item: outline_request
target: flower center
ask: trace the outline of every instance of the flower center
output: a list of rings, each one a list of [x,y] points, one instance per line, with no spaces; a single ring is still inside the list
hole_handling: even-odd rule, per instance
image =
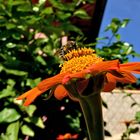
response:
[[[76,51],[75,49],[71,51],[66,54],[65,54],[64,58],[67,60],[61,65],[61,69],[60,73],[66,72],[73,73],[79,72],[87,68],[92,65],[97,63],[103,61],[103,58],[99,57],[95,54],[95,50],[94,50],[90,48],[78,48]]]

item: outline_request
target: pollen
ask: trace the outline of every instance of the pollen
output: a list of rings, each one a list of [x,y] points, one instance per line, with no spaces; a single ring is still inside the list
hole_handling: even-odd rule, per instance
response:
[[[78,48],[76,51],[75,49],[70,51],[66,54],[65,54],[64,58],[67,60],[69,60],[75,57],[80,57],[81,56],[93,54],[93,53],[96,51],[90,48]]]
[[[100,62],[103,61],[103,58],[100,57],[95,54],[95,50],[94,50],[90,48],[80,48],[82,49],[78,48],[80,49],[70,51],[70,52],[65,55],[66,61],[64,61],[64,62],[61,66],[61,73],[65,72],[74,73],[79,72],[83,70],[88,68],[88,67],[92,65]]]

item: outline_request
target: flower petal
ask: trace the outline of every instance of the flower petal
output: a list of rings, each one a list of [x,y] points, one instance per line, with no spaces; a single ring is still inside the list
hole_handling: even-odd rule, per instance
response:
[[[63,79],[65,75],[68,75],[65,73],[60,73],[62,74],[57,74],[57,75],[50,78],[48,78],[40,82],[37,86],[39,89],[40,90],[43,92],[47,91],[49,89],[53,86],[58,85],[56,84],[62,83],[62,79]]]
[[[26,98],[24,105],[25,106],[27,106],[33,102],[37,96],[39,96],[42,92],[36,87],[26,92],[17,98],[17,100],[21,100],[25,98]]]
[[[126,71],[122,70],[124,71],[121,71],[121,74],[124,76],[122,78],[120,77],[115,76],[110,73],[108,73],[106,74],[107,80],[107,82],[105,83],[103,91],[108,92],[113,90],[116,86],[116,82],[129,83],[135,83],[137,79],[135,79],[137,78],[130,73],[131,72]]]
[[[80,71],[82,72],[78,72],[73,74],[68,74],[65,76],[64,77],[62,81],[62,84],[66,84],[67,82],[73,78],[80,78],[78,79],[83,78],[84,78],[87,73],[87,71]]]
[[[122,70],[121,72],[118,68],[118,70],[110,70],[107,72],[115,76],[116,77],[123,78],[124,77],[122,73]]]
[[[58,99],[60,100],[67,96],[68,95],[68,91],[65,89],[63,85],[58,85],[55,90],[54,92],[54,96]]]
[[[19,100],[26,98],[27,98],[25,101],[24,105],[27,106],[33,102],[37,96],[38,96],[52,87],[62,82],[62,79],[65,75],[65,73],[61,74],[59,74],[55,76],[44,80],[40,82],[37,86],[37,87],[34,88],[28,91],[17,98]]]
[[[116,86],[116,80],[114,76],[112,74],[108,73],[106,75],[107,80],[104,86],[103,91],[105,92],[109,92],[113,90]]]
[[[74,139],[78,139],[78,134],[75,134],[73,135],[69,133],[67,133],[63,135],[60,134],[56,139],[59,140],[63,140]]]
[[[129,83],[135,83],[137,79],[135,79],[137,78],[130,73],[130,72],[124,70],[120,70],[116,72],[118,72],[119,74],[119,71],[122,76],[123,77],[120,77],[113,73],[107,73],[106,75],[107,79],[107,83],[105,83],[103,91],[106,91],[104,92],[108,91],[108,92],[113,90],[115,88],[116,84],[116,82]]]
[[[119,60],[113,60],[111,61],[105,61],[95,64],[90,67],[89,66],[89,70],[93,73],[91,74],[95,75],[102,72],[107,72],[113,70],[118,70],[119,68]]]
[[[120,69],[131,72],[135,73],[140,74],[140,62],[129,62],[131,63],[120,64]]]
[[[60,135],[55,139],[60,140],[64,140],[64,136],[62,135]]]
[[[122,71],[123,78],[116,77],[114,78],[118,81],[117,82],[130,83],[134,83],[138,80],[137,79],[134,75],[133,77],[133,73],[132,75],[130,72],[122,70],[121,73]]]

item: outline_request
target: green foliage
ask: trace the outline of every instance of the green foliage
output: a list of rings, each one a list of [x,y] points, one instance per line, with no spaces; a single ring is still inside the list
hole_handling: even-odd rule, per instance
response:
[[[75,130],[76,132],[80,132],[80,121],[81,113],[79,112],[77,112],[77,115],[75,119],[74,117],[70,115],[66,115],[66,119],[71,128]]]
[[[124,121],[124,123],[126,127],[125,131],[122,133],[121,140],[125,140],[130,139],[131,134],[135,134],[135,133],[139,132],[139,127],[138,126],[140,123],[140,111],[136,111],[138,112],[135,112],[135,116],[133,120],[128,121]],[[134,98],[132,93],[127,93],[124,97],[124,98],[129,97],[133,102],[132,101],[131,107],[137,106],[139,108],[140,107],[140,103],[135,100],[137,99]]]
[[[6,130],[6,133],[1,135],[1,140],[18,140],[19,126],[20,128],[19,121],[16,122],[12,122],[14,123],[9,124]]]
[[[130,139],[130,135],[133,134],[137,133],[139,130],[139,128],[138,127],[132,128],[134,127],[129,127],[128,126],[127,131],[124,132],[121,138],[121,140],[129,140]]]
[[[137,113],[136,111],[135,117],[136,121],[140,124],[140,111],[138,111]]]
[[[107,60],[108,60],[112,59],[110,60],[118,59],[122,62],[128,62],[129,56],[133,56],[132,57],[136,56],[140,56],[140,55],[135,52],[132,44],[129,43],[121,40],[121,35],[119,34],[119,30],[126,27],[130,20],[128,19],[118,20],[120,19],[115,18],[113,19],[112,19],[111,23],[106,27],[105,32],[109,32],[110,33],[110,37],[97,38],[97,44],[100,43],[101,43],[103,44],[102,48],[97,48],[96,50],[98,54]]]
[[[89,15],[87,14],[85,10],[81,9],[79,9],[74,12],[74,16],[76,16],[80,18],[86,19],[90,19]]]
[[[84,2],[92,1],[74,1],[70,3],[64,3],[54,0],[50,0],[48,6],[45,5],[49,1],[42,0],[36,2],[33,0],[0,0],[0,107],[0,140],[12,140],[23,139],[27,136],[33,137],[37,137],[37,131],[44,132],[41,130],[46,128],[42,117],[46,115],[48,112],[53,113],[49,108],[43,106],[44,113],[41,111],[42,107],[41,103],[35,102],[35,105],[31,105],[27,107],[22,106],[23,101],[17,101],[16,97],[29,89],[34,87],[43,79],[50,76],[54,75],[59,72],[59,60],[57,56],[55,56],[56,50],[61,46],[61,40],[62,36],[67,35],[72,36],[72,34],[79,36],[83,35],[82,31],[76,26],[72,24],[71,19],[73,17],[77,17],[83,19],[89,18],[88,14],[82,9],[78,6]],[[52,102],[52,105],[55,104],[56,100]],[[55,135],[50,139],[55,139]]]
[[[110,30],[113,34],[118,35],[116,33],[118,32],[120,28],[122,28],[126,27],[130,20],[131,19],[123,19],[122,21],[117,18],[113,18],[110,24],[106,27],[105,31],[109,31]]]
[[[79,7],[84,3],[93,3],[94,0],[75,0],[70,3],[64,3],[54,0],[50,0],[48,5],[45,0],[39,0],[37,3],[33,0],[0,0],[0,140],[18,140],[23,139],[27,136],[38,139],[55,139],[58,134],[64,132],[66,133],[71,131],[75,133],[82,133],[83,137],[85,136],[81,129],[81,116],[80,109],[76,106],[75,108],[75,103],[71,102],[67,99],[62,101],[61,103],[52,98],[48,101],[42,100],[45,96],[37,99],[34,104],[27,107],[22,106],[23,102],[16,100],[16,97],[28,90],[34,87],[43,79],[54,75],[59,72],[59,65],[60,61],[56,55],[55,56],[57,50],[61,45],[61,37],[67,35],[71,39],[76,40],[81,45],[86,39],[86,37],[80,28],[74,25],[71,20],[72,18],[85,19],[90,19],[90,18],[86,11]],[[113,19],[111,24],[107,27],[106,31],[111,31],[113,35],[110,39],[106,39],[109,43],[101,49],[96,48],[98,54],[106,59],[115,59],[117,58],[123,61],[128,61],[128,55],[136,55],[131,44],[121,41],[121,35],[118,33],[119,29],[125,27],[129,21],[127,18],[122,21],[117,19]],[[68,112],[63,113],[60,109],[61,106],[69,107]],[[68,125],[68,129],[64,129],[66,124],[63,124],[63,119],[67,120]],[[92,44],[86,44],[86,46],[91,46],[97,44],[93,42]],[[69,114],[77,112],[75,116]],[[117,42],[112,42],[114,37]],[[104,101],[104,105],[107,109],[107,105]],[[97,39],[98,42],[103,39]],[[49,95],[47,91],[45,95]],[[50,121],[45,121],[44,118]],[[60,117],[54,118],[59,115]],[[73,109],[71,109],[73,105]]]
[[[23,125],[21,128],[22,133],[25,135],[31,136],[32,137],[35,135],[33,130],[28,126],[27,125]]]
[[[0,113],[0,123],[9,123],[13,122],[17,120],[21,117],[19,113],[14,109],[10,108],[7,108],[3,109]]]

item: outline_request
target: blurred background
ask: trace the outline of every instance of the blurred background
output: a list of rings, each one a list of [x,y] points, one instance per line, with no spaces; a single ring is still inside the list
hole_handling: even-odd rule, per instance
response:
[[[82,113],[78,103],[73,101],[68,98],[59,101],[52,97],[48,100],[46,100],[49,94],[49,91],[37,98],[33,104],[27,107],[21,105],[24,103],[15,99],[17,97],[26,91],[36,86],[43,79],[53,76],[60,72],[60,67],[59,66],[63,61],[56,53],[61,46],[64,38],[66,37],[70,40],[76,41],[79,46],[84,46],[94,48],[99,56],[100,56],[107,60],[119,59],[121,63],[126,63],[124,62],[139,60],[138,44],[139,44],[138,36],[140,33],[136,26],[139,22],[137,16],[137,20],[131,16],[123,14],[122,9],[125,12],[126,6],[121,7],[119,6],[129,2],[125,0],[125,3],[111,0],[63,0],[59,1],[53,0],[0,0],[0,140],[55,140],[58,136],[70,133],[73,139],[88,139],[86,127]],[[129,85],[118,83],[117,87],[118,91],[113,93],[103,94],[103,99],[105,134],[110,137],[119,133],[121,140],[126,140],[133,134],[139,134],[140,112],[140,102],[138,92],[140,85],[140,80],[135,84]],[[136,13],[134,13],[133,9],[138,10],[136,0],[133,4],[137,6],[130,11],[135,18]],[[134,5],[128,5],[128,8]],[[129,14],[130,10],[126,10]],[[118,119],[114,117],[118,115]]]

